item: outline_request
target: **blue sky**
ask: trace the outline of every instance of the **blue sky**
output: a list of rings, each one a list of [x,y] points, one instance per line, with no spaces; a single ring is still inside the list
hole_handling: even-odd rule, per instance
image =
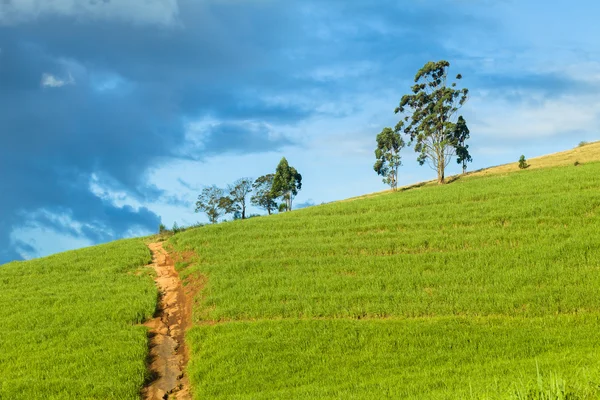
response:
[[[532,157],[573,147],[582,140],[600,140],[600,23],[600,6],[595,2],[484,0],[411,1],[323,0],[4,0],[0,4],[0,262],[41,256],[64,250],[155,231],[161,221],[168,226],[206,221],[205,215],[193,213],[195,199],[204,185],[224,186],[243,176],[255,177],[272,172],[283,155],[303,176],[303,188],[295,201],[296,205],[326,202],[386,189],[372,169],[376,134],[398,121],[393,111],[403,94],[407,93],[417,70],[427,61],[445,59],[451,62],[451,72],[463,74],[462,84],[470,89],[471,97],[463,111],[471,131],[472,169],[514,161],[522,154]],[[399,184],[435,178],[435,171],[418,165],[413,149],[404,149]]]

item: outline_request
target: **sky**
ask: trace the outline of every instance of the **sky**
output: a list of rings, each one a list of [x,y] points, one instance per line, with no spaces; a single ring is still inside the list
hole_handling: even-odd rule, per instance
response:
[[[387,189],[373,169],[375,137],[385,126],[394,126],[399,117],[393,113],[402,95],[409,93],[416,73],[427,61],[449,60],[451,75],[462,73],[461,86],[470,89],[470,98],[461,111],[471,131],[470,148],[473,159],[470,169],[487,167],[575,147],[581,141],[600,140],[600,4],[594,1],[480,0],[286,0],[2,0],[0,8],[0,263],[32,258],[112,240],[156,232],[161,222],[168,227],[208,221],[204,214],[194,212],[194,204],[204,185],[224,186],[241,177],[256,177],[273,172],[282,156],[303,175],[303,187],[294,202],[298,208]],[[435,171],[418,164],[413,148],[403,149],[399,185],[436,178]],[[452,163],[449,173],[459,172],[458,165]]]

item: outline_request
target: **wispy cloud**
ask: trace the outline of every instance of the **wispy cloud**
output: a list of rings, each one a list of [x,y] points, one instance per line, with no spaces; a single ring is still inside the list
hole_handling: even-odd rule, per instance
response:
[[[70,73],[67,79],[60,79],[53,75],[48,73],[43,73],[41,81],[41,86],[43,87],[58,88],[62,87],[66,85],[75,85],[75,80]]]
[[[530,101],[515,107],[512,102],[491,96],[477,99],[473,99],[472,109],[476,111],[478,115],[476,121],[470,125],[476,133],[489,137],[503,138],[507,140],[518,138],[540,139],[595,130],[600,127],[600,99],[592,95],[568,96],[549,99],[530,97],[523,93],[518,94]]]
[[[13,0],[0,2],[0,24],[10,25],[50,17],[73,17],[81,19],[118,20],[128,21],[141,24],[154,24],[167,25],[172,24],[176,21],[179,10],[177,0],[120,0],[116,1],[106,0],[99,0],[95,1],[85,0]]]
[[[189,122],[185,125],[187,141],[181,151],[186,157],[197,158],[200,153],[204,157],[231,152],[236,153],[268,152],[286,146],[295,144],[292,140],[274,129],[273,125],[263,121],[249,120],[244,119],[240,120],[223,121],[210,117],[204,117],[197,120]]]

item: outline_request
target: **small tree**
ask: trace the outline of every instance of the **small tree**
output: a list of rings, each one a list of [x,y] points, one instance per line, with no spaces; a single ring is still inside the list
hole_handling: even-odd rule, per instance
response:
[[[239,211],[241,219],[246,219],[246,201],[248,194],[252,192],[252,178],[240,178],[231,185],[228,186],[229,195],[232,201],[232,206],[237,209],[233,211]]]
[[[519,160],[519,165],[518,165],[520,169],[525,169],[529,167],[529,164],[528,164],[524,155],[522,155]]]
[[[166,226],[162,223],[160,223],[159,226],[159,234],[162,234],[166,232],[167,230]]]
[[[468,133],[464,136],[465,131],[452,122],[458,111],[468,99],[468,89],[456,89],[456,81],[448,85],[448,74],[449,62],[444,60],[436,62],[428,62],[416,74],[412,88],[412,94],[404,95],[394,113],[403,113],[404,117],[399,121],[395,128],[396,133],[402,131],[410,138],[409,145],[414,143],[415,152],[419,153],[417,160],[422,165],[427,162],[437,173],[438,183],[443,184],[445,180],[445,170],[454,155],[460,154],[461,162],[470,159],[465,141],[468,137]],[[455,79],[459,80],[463,77],[458,74]],[[467,126],[463,118],[461,123]]]
[[[301,187],[302,176],[297,171],[294,167],[289,166],[288,161],[283,157],[277,167],[275,175],[273,179],[273,183],[271,193],[274,198],[282,198],[286,205],[286,211],[292,211],[292,200],[297,194]]]
[[[457,141],[456,153],[457,159],[457,163],[462,165],[462,173],[465,174],[467,169],[467,162],[472,162],[472,158],[468,151],[469,146],[465,144],[466,140],[470,138],[470,132],[463,117],[459,116],[455,127],[455,131],[454,135]]]
[[[205,212],[207,215],[210,222],[214,224],[218,222],[218,220],[221,216],[235,211],[235,206],[232,199],[224,195],[225,191],[215,185],[212,185],[204,188],[197,199],[195,212]]]
[[[265,209],[270,216],[273,211],[278,210],[278,206],[272,193],[273,182],[275,174],[267,174],[256,179],[252,186],[253,186],[254,190],[254,194],[251,198],[251,202],[254,206]]]
[[[397,189],[398,175],[398,169],[401,164],[400,150],[405,146],[404,142],[398,132],[394,132],[391,128],[386,127],[378,134],[376,139],[377,143],[377,147],[375,151],[375,155],[377,160],[373,167],[377,174],[384,177],[383,182],[390,185],[393,191]]]

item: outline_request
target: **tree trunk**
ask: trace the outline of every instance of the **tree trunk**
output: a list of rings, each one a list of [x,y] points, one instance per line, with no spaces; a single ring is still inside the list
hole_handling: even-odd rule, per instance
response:
[[[292,209],[292,196],[291,192],[288,192],[287,200],[288,210],[286,211],[291,211]]]
[[[445,177],[444,175],[445,171],[446,161],[444,153],[444,147],[440,139],[440,140],[436,145],[436,149],[435,147],[437,166],[438,180],[438,184],[445,184]],[[440,132],[440,138],[441,136],[442,132]]]
[[[445,176],[444,167],[445,166],[442,165],[438,166],[438,184],[444,184],[445,182]]]

